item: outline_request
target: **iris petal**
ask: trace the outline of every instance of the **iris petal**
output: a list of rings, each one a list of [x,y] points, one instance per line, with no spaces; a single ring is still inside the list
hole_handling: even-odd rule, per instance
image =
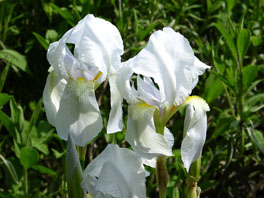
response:
[[[172,156],[171,148],[169,144],[166,140],[164,136],[156,132],[154,122],[153,115],[156,109],[155,107],[148,105],[144,103],[140,103],[138,104],[132,104],[129,106],[128,113],[127,129],[126,134],[126,139],[135,151],[138,152],[147,154],[152,157],[156,157],[159,155]]]
[[[109,77],[109,81],[111,94],[111,109],[107,126],[107,132],[108,134],[113,133],[119,131],[121,131],[123,127],[122,110],[122,96],[121,96],[116,84],[116,75],[113,75]]]
[[[201,157],[202,149],[204,145],[206,137],[207,124],[207,120],[206,111],[209,111],[209,108],[205,101],[195,97],[196,98],[192,98],[187,102],[187,106],[184,125],[184,138],[181,145],[181,157],[184,164],[184,166],[189,172],[190,165],[194,162],[199,158]]]
[[[66,81],[63,79],[59,78],[58,74],[57,76],[54,70],[48,75],[47,79],[43,94],[43,101],[46,112],[47,118],[50,124],[53,124],[51,125],[55,126],[55,118],[59,109],[60,101],[64,90],[66,85]]]
[[[74,143],[80,146],[83,146],[96,137],[103,127],[102,120],[98,105],[96,99],[94,89],[94,84],[92,81],[84,82],[80,82],[70,81],[65,88],[60,103],[60,107],[55,120],[55,126],[59,135],[62,139],[67,140],[68,134],[71,133],[71,136],[74,141]]]
[[[145,176],[145,171],[143,166],[142,161],[134,152],[128,149],[124,148],[120,148],[116,145],[108,145],[105,150],[90,163],[84,171],[83,184],[88,184],[92,182],[95,192],[103,197],[109,196],[119,198],[127,197],[136,198],[142,198],[146,197]]]

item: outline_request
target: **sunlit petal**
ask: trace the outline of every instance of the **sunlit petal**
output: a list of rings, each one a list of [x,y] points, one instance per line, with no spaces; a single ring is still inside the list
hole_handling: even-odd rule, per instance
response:
[[[102,197],[110,196],[117,198],[131,197],[132,198],[142,198],[146,197],[145,176],[145,171],[143,166],[142,161],[134,152],[128,149],[124,148],[120,148],[116,145],[108,145],[105,150],[88,165],[84,172],[83,177],[83,184],[87,184],[92,183],[89,188],[94,187],[93,192],[97,194],[103,195]]]
[[[123,53],[123,44],[121,36],[117,28],[111,23],[100,18],[95,17],[91,14],[89,14],[76,25],[68,41],[70,43],[74,43],[77,53],[79,59],[84,63],[88,65],[98,67],[100,71],[104,74],[109,74],[116,71],[120,67],[121,61],[121,56]]]
[[[166,103],[170,105],[178,105],[182,104],[187,96],[190,95],[194,85],[197,81],[198,75],[201,75],[208,66],[203,65],[195,59],[194,53],[187,39],[179,33],[176,32],[170,28],[165,28],[161,31],[162,30],[157,31],[152,34],[146,47],[137,55],[133,59],[130,63],[132,69],[135,73],[143,75],[147,77],[152,77],[159,87],[160,91],[161,98],[165,98]]]

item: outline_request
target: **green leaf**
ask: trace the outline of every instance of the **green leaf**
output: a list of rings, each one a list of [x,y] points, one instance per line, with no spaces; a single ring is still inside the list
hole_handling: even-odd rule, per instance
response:
[[[254,47],[257,47],[261,45],[262,41],[261,37],[259,36],[252,36],[252,43]]]
[[[264,81],[264,78],[263,78],[259,80],[257,80],[250,85],[246,91],[245,95],[249,95],[251,92],[256,86]]]
[[[2,161],[4,165],[7,169],[10,175],[16,184],[20,183],[19,182],[17,174],[15,169],[13,165],[9,160],[5,159],[5,157],[1,155],[0,156],[0,160]]]
[[[0,93],[0,108],[3,106],[10,100],[11,96],[7,95],[9,94],[4,93]]]
[[[241,59],[243,59],[245,56],[248,50],[250,43],[250,31],[246,29],[241,29],[238,36],[237,41],[237,48]]]
[[[4,60],[18,68],[23,71],[31,75],[31,72],[27,64],[26,58],[18,52],[10,49],[2,49],[4,50],[0,50],[0,59],[4,59]]]
[[[68,142],[66,160],[66,170],[68,189],[68,193],[70,198],[81,197],[83,197],[83,194],[81,186],[82,175],[82,171],[79,159],[78,154],[76,150],[75,146],[70,135],[68,137]]]
[[[227,8],[229,12],[231,11],[236,3],[235,0],[227,0]]]
[[[234,93],[234,86],[227,80],[225,76],[219,74],[213,71],[210,72],[213,74],[218,78],[226,85],[227,85],[228,89],[229,87]]]
[[[221,81],[218,79],[216,79],[211,85],[210,83],[211,87],[209,88],[209,92],[208,90],[206,101],[209,103],[213,102],[216,99],[220,96],[221,96],[224,90],[224,86],[223,86]]]
[[[75,24],[72,13],[67,9],[65,8],[61,8],[56,5],[52,3],[50,3],[51,7],[63,17],[67,22],[68,23],[72,26],[75,26]]]
[[[219,9],[224,3],[222,0],[218,0],[216,1],[212,4],[210,6],[208,10],[209,13],[211,13]]]
[[[20,161],[24,168],[27,169],[32,167],[35,166],[38,160],[38,152],[34,149],[27,147],[25,147],[20,150]]]
[[[238,56],[237,53],[235,44],[231,36],[225,29],[222,25],[218,23],[214,23],[214,26],[217,28],[224,38],[234,58],[237,59]]]
[[[42,37],[42,36],[35,32],[33,32],[33,34],[42,46],[45,50],[48,50],[49,44],[45,39],[45,38]]]
[[[243,83],[246,87],[250,86],[256,77],[257,77],[258,73],[259,67],[255,65],[249,65],[245,67],[244,67],[242,71]]]
[[[253,129],[247,128],[247,130],[251,139],[256,145],[260,150],[263,154],[264,152],[264,138],[263,133],[255,129]]]
[[[257,104],[261,104],[264,103],[264,93],[258,93],[260,94],[256,94],[252,96],[246,101],[246,105],[247,105],[251,108]]]
[[[151,24],[144,30],[143,31],[141,30],[139,34],[139,40],[142,41],[149,33],[150,35],[150,32],[159,24],[157,23],[153,23]]]
[[[39,171],[41,173],[47,174],[53,176],[57,175],[55,174],[57,173],[52,170],[48,168],[41,165],[36,165],[32,167],[33,169]]]
[[[12,97],[10,101],[11,116],[12,120],[16,127],[19,131],[20,132],[22,132],[23,128],[24,120],[24,116],[22,107],[16,103],[15,99]]]
[[[0,77],[0,92],[2,92],[6,79],[9,71],[10,65],[10,63],[8,63],[8,65],[7,63],[5,67],[2,71]]]
[[[53,29],[48,29],[46,32],[45,38],[49,41],[56,41],[58,38],[58,33]]]
[[[8,131],[9,132],[11,136],[15,138],[15,130],[14,125],[12,121],[4,112],[0,110],[0,120]]]
[[[225,70],[226,65],[224,61],[219,58],[215,57],[214,60],[214,64],[220,74],[223,74]]]
[[[60,152],[52,148],[52,150],[56,158],[56,159],[60,158],[65,155],[66,151],[60,153]]]

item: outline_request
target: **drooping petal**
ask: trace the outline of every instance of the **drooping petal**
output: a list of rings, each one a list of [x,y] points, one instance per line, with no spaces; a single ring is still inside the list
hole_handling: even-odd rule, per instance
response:
[[[143,166],[142,161],[134,152],[128,149],[124,148],[120,148],[116,145],[108,145],[105,150],[90,163],[86,168],[83,175],[83,184],[87,184],[91,183],[94,188],[92,191],[96,192],[96,197],[99,193],[99,195],[104,195],[101,197],[106,197],[111,195],[111,197],[120,198],[128,197],[135,198],[142,198],[146,197],[145,176],[145,171]]]
[[[144,164],[153,168],[156,168],[157,158],[152,156],[147,153],[142,152],[138,151],[136,153],[140,156],[142,157],[143,164]],[[173,135],[167,127],[165,127],[164,132],[164,137],[166,141],[170,147],[172,150],[172,148],[174,144],[174,137]]]
[[[64,79],[60,79],[56,74],[55,71],[53,71],[48,75],[47,79],[43,94],[43,100],[44,106],[46,111],[47,119],[51,125],[55,126],[55,118],[57,113],[59,109],[60,103],[61,98],[66,85],[66,81]]]
[[[184,138],[181,145],[181,157],[184,164],[184,166],[189,172],[190,165],[194,162],[200,157],[201,157],[202,149],[205,142],[206,136],[207,124],[207,120],[206,111],[209,111],[209,107],[206,102],[202,99],[201,98],[192,96],[189,100],[187,98],[186,102],[187,106],[184,125]]]
[[[122,110],[122,97],[117,87],[116,83],[116,75],[112,75],[109,77],[109,81],[111,96],[111,109],[107,126],[107,132],[108,134],[113,133],[119,131],[121,131],[123,127]]]
[[[82,81],[69,81],[66,86],[61,99],[60,106],[59,110],[56,116],[55,122],[55,126],[57,130],[58,134],[62,139],[67,140],[68,134],[71,133],[73,140],[76,145],[83,146],[96,137],[103,127],[102,120],[98,105],[96,99],[94,89],[94,85],[93,81],[84,82]]]
[[[143,153],[149,156],[148,159],[150,159],[159,155],[171,156],[172,152],[171,148],[169,144],[166,140],[164,136],[156,132],[154,122],[153,115],[156,109],[156,107],[149,105],[145,103],[141,103],[137,104],[131,104],[128,109],[128,119],[127,124],[126,139],[128,142],[137,153]],[[141,156],[144,157],[146,156]]]
[[[186,98],[191,93],[194,83],[198,77],[201,73],[202,69],[197,69],[196,67],[201,67],[208,68],[205,65],[197,64],[197,60],[195,58],[194,53],[187,39],[179,33],[177,33],[170,28],[164,28],[162,32],[161,30],[155,32],[151,35],[150,39],[146,47],[135,57],[130,61],[131,67],[134,72],[148,77],[152,77],[159,87],[161,93],[161,97],[166,99],[165,100],[169,106],[182,104]]]

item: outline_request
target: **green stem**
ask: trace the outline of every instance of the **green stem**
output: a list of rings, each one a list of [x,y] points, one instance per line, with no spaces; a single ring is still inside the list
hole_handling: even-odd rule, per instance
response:
[[[83,146],[85,147],[79,147],[78,151],[79,155],[80,162],[82,169],[83,170],[84,170],[85,164],[85,159],[87,148],[87,146]]]
[[[156,167],[156,179],[158,184],[159,192],[159,198],[166,198],[167,183],[168,183],[169,178],[168,171],[166,165],[166,157],[164,156],[160,156],[157,158]],[[155,122],[155,127],[157,132],[163,135],[164,133],[165,125],[158,123],[160,122]]]
[[[166,165],[166,157],[164,156],[159,156],[157,160],[156,169],[156,178],[158,183],[159,193],[159,198],[166,198],[166,194],[168,179],[169,179],[168,172]]]
[[[28,194],[28,173],[26,168],[24,168],[24,192],[25,198],[27,198]]]
[[[200,189],[197,185],[200,175],[201,160],[200,158],[197,160],[191,165],[189,173],[186,181],[187,183],[187,198],[199,198],[200,194]]]
[[[237,110],[239,121],[239,128],[241,132],[241,150],[240,148],[241,156],[245,155],[244,154],[244,143],[245,145],[244,136],[243,119],[243,113],[244,99],[244,95],[243,78],[242,74],[243,68],[243,61],[242,57],[239,56],[239,59],[237,60],[238,76],[238,84],[237,82],[238,90],[238,95],[237,93],[238,101]]]

